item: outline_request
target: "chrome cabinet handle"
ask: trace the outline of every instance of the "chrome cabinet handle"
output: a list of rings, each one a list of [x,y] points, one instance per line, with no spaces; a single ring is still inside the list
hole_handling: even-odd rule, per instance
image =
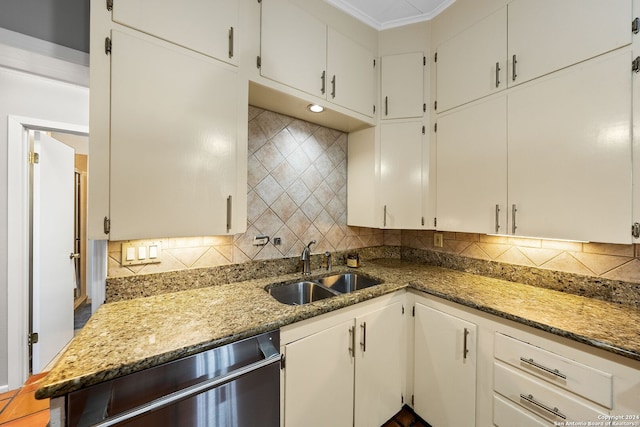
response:
[[[500,71],[499,62],[496,62],[495,82],[495,87],[498,88],[500,84],[499,75]]]
[[[227,210],[226,229],[228,233],[231,230],[232,226],[232,197],[230,194],[227,199]]]
[[[468,345],[468,337],[470,333],[470,331],[466,328],[464,328],[463,347],[463,360],[466,360],[469,352]]]
[[[517,230],[516,221],[516,215],[517,209],[516,204],[513,204],[512,207],[512,234],[516,234],[516,228]]]
[[[323,71],[321,77],[321,83],[322,81],[321,90],[321,94],[325,94],[326,88],[326,71]]]
[[[385,96],[385,116],[388,116],[388,96]]]
[[[561,373],[558,369],[555,369],[549,368],[536,362],[531,358],[520,357],[520,361],[524,363],[551,374],[565,380],[568,379],[566,375]]]
[[[362,351],[362,352],[366,352],[366,322],[363,322],[360,326],[362,330],[362,339],[360,343],[360,344]]]
[[[387,223],[387,205],[384,205],[383,214],[383,227],[386,227]]]
[[[229,58],[233,58],[234,54],[234,27],[230,27],[229,32],[228,38],[229,52],[228,51]]]
[[[544,404],[536,400],[531,394],[527,395],[523,394],[520,394],[521,399],[522,399],[560,418],[566,420],[566,416],[560,412],[557,407],[551,407]]]
[[[500,209],[499,204],[496,204],[495,207],[495,233],[498,234],[500,229],[499,218]]]
[[[351,357],[355,357],[355,350],[354,352],[355,346],[355,327],[350,327],[349,330],[349,353]]]
[[[512,57],[512,81],[515,81],[517,76],[516,69],[516,67],[517,61],[515,53]]]
[[[336,77],[337,76],[333,75],[331,83],[332,83],[332,90],[331,94],[332,98],[335,98],[336,92]]]

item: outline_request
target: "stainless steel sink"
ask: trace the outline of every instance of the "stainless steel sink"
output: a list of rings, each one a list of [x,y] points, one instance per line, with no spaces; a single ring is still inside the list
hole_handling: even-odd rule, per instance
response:
[[[325,286],[341,293],[347,293],[373,286],[381,283],[380,281],[366,276],[354,273],[346,273],[342,274],[338,274],[318,279],[318,282]]]
[[[290,305],[302,305],[334,296],[355,291],[379,284],[381,281],[362,275],[354,273],[346,273],[342,274],[337,274],[317,279],[281,284],[270,285],[266,289],[275,299],[282,303]]]
[[[267,288],[268,292],[277,300],[282,303],[292,305],[300,305],[309,303],[338,295],[340,294],[315,282],[309,281],[301,281],[282,285],[273,285]]]

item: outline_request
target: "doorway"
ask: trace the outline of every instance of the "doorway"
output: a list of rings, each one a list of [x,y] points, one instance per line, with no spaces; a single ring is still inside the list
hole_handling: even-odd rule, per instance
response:
[[[88,144],[86,136],[28,129],[29,150],[30,214],[29,336],[29,374],[36,374],[44,371],[74,336],[74,310],[80,307],[87,307],[86,274],[86,189]]]
[[[42,135],[67,134],[71,136],[87,137],[89,129],[85,126],[13,116],[8,116],[8,245],[12,249],[8,251],[8,336],[8,365],[12,367],[9,371],[9,388],[23,384],[31,372],[36,372],[47,364],[43,361],[50,355],[40,352],[38,366],[31,367],[31,349],[43,343],[43,335],[38,336],[38,341],[30,346],[29,340],[35,338],[31,332],[39,332],[33,330],[32,306],[38,291],[30,291],[30,284],[35,276],[33,272],[43,268],[36,256],[35,263],[33,248],[37,245],[32,240],[32,216],[31,186],[34,181],[30,167],[31,139],[35,140],[35,131]],[[69,247],[64,249],[63,256],[70,267],[72,280],[69,285],[68,301],[71,336],[73,335],[73,311],[76,292],[75,269],[75,250],[73,229],[75,211],[74,204],[75,160],[71,164],[71,177],[68,182],[71,189],[70,232]],[[93,254],[91,247],[85,244],[86,255],[84,260],[92,260]],[[49,300],[40,293],[41,308],[48,305]],[[89,297],[91,287],[87,286],[84,290]],[[62,340],[67,340],[68,334],[61,334]],[[51,278],[46,277],[47,285]]]

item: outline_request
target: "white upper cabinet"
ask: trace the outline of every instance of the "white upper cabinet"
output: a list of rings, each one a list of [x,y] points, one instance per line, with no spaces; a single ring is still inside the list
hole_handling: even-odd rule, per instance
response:
[[[379,197],[382,213],[382,228],[399,229],[418,229],[423,228],[423,215],[422,211],[423,191],[423,171],[424,129],[422,121],[384,123],[380,125],[380,193]]]
[[[516,89],[509,93],[508,134],[508,192],[510,209],[515,206],[516,211],[511,213],[511,232],[520,235],[616,243],[630,243],[631,207],[631,55],[629,51],[616,53],[584,63]]]
[[[373,117],[375,83],[374,55],[366,49],[338,32],[304,10],[286,0],[270,0],[262,2],[260,72],[262,76],[301,91],[370,117]]]
[[[245,224],[232,224],[234,197],[236,193],[236,171],[239,110],[242,94],[235,68],[208,57],[144,35],[112,30],[111,74],[110,197],[111,240],[119,240],[154,237],[226,234],[244,229]],[[237,205],[238,212],[247,208]]]
[[[305,11],[286,0],[270,0],[262,2],[261,53],[261,59],[260,71],[262,76],[279,82],[315,96],[324,97],[327,91],[326,52],[327,29],[325,24]]]
[[[129,27],[232,64],[237,64],[238,21],[239,5],[238,1],[218,0],[113,0],[113,6],[112,17],[113,21]]]
[[[438,230],[479,233],[507,233],[507,100],[505,94],[481,100],[439,116],[437,122],[436,142],[437,146],[436,213]]]
[[[508,36],[509,86],[519,84],[631,43],[632,34],[631,29],[632,4],[630,0],[514,0],[508,4]]]
[[[328,88],[327,100],[349,109],[372,117],[374,112],[375,77],[374,58],[370,52],[344,35],[329,27],[328,32],[327,70]]]
[[[436,67],[437,79],[437,112],[443,112],[454,107],[507,88],[507,63],[506,59],[507,43],[506,33],[507,21],[507,8],[503,7],[455,37],[438,46]]]
[[[424,68],[425,58],[422,52],[388,55],[381,58],[381,107],[380,118],[389,119],[423,117],[425,108],[424,102]]]

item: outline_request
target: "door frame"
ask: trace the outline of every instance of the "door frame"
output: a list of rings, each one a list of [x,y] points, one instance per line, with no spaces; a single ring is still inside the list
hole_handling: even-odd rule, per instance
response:
[[[8,185],[7,274],[8,293],[7,297],[8,313],[8,332],[7,336],[8,362],[8,389],[17,389],[23,385],[29,374],[29,357],[27,336],[29,331],[29,278],[30,274],[29,259],[30,244],[29,221],[29,153],[28,130],[64,132],[89,135],[88,126],[18,116],[8,115]],[[91,245],[88,245],[87,260],[92,260]]]

